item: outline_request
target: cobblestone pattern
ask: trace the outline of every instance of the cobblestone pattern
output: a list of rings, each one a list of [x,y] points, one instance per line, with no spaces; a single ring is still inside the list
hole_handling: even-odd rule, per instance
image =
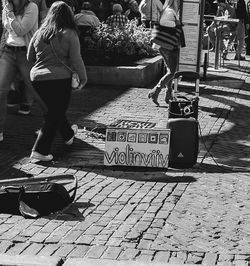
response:
[[[101,88],[91,87],[73,97],[69,117],[81,127],[73,146],[65,150],[59,138],[53,148],[57,159],[51,163],[39,164],[27,158],[35,138],[34,131],[40,126],[41,116],[35,106],[31,117],[16,117],[12,110],[8,116],[6,141],[1,145],[0,175],[2,179],[31,174],[35,175],[46,174],[60,174],[64,173],[75,174],[79,180],[76,202],[61,212],[35,220],[28,220],[18,216],[0,214],[0,253],[33,255],[58,256],[63,258],[80,257],[126,260],[155,261],[186,264],[191,263],[207,265],[248,265],[250,258],[250,225],[249,199],[250,184],[248,179],[249,167],[249,121],[243,118],[250,115],[250,103],[248,77],[244,72],[248,64],[243,69],[230,72],[230,79],[214,80],[201,90],[199,120],[201,132],[199,162],[195,168],[186,171],[170,169],[166,171],[110,169],[103,166],[103,153],[105,144],[102,139],[86,134],[83,127],[105,126],[119,118],[148,121],[159,123],[167,118],[167,109],[163,107],[155,108],[147,99],[147,89]],[[164,96],[160,100],[162,105]]]

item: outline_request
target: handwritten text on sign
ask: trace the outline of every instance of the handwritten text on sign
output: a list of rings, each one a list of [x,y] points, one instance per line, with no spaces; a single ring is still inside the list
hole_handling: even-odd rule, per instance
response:
[[[106,140],[104,158],[104,164],[107,165],[139,166],[146,167],[150,167],[167,168],[168,166],[169,145],[170,137],[170,130],[164,129],[136,129],[114,128],[108,128],[106,134]]]

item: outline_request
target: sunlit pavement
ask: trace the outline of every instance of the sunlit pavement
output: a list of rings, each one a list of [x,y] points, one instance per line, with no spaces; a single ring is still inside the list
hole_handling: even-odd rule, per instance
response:
[[[124,265],[124,261],[133,260],[134,265],[161,265],[161,263],[217,265],[246,265],[250,259],[250,185],[249,177],[250,167],[250,93],[249,58],[238,67],[236,60],[225,61],[226,72],[209,71],[206,80],[201,81],[199,109],[200,139],[200,150],[197,163],[194,168],[185,170],[172,169],[132,168],[109,168],[102,165],[105,146],[104,133],[107,126],[118,119],[127,119],[153,122],[164,126],[167,119],[167,106],[164,102],[164,91],[159,96],[160,107],[156,107],[147,97],[148,88],[130,88],[106,86],[87,86],[85,90],[73,94],[68,116],[71,122],[79,125],[79,131],[72,146],[66,148],[58,135],[51,151],[56,159],[49,163],[43,163],[28,159],[36,136],[35,131],[40,128],[42,121],[41,113],[35,104],[30,116],[16,115],[17,108],[9,108],[3,143],[0,143],[0,178],[5,179],[34,175],[75,174],[80,181],[75,203],[61,212],[34,220],[0,213],[0,255],[8,255],[12,258],[30,258],[44,256],[47,261],[44,265],[60,265],[63,261],[66,266],[73,265],[107,265],[108,260],[119,261],[120,265]],[[93,261],[84,264],[89,258]],[[99,130],[89,131],[97,127]],[[54,259],[50,264],[49,259]]]

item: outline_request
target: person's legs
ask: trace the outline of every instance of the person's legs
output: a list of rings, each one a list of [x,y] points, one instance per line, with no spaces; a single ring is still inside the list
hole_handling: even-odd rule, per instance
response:
[[[236,32],[237,44],[235,59],[237,60],[238,59],[243,60],[244,57],[242,55],[243,48],[244,46],[245,30],[245,26],[243,22],[243,21],[240,20],[240,22],[238,24]]]
[[[45,121],[43,126],[40,132],[34,145],[32,150],[37,152],[43,155],[47,155],[50,151],[53,140],[58,129],[65,141],[69,140],[74,134],[74,133],[66,119],[66,112],[69,104],[71,92],[71,79],[63,79],[61,80],[37,81],[33,81],[33,85],[38,94],[46,105],[48,111],[45,115]]]
[[[216,39],[215,26],[213,25],[209,26],[208,25],[207,31],[207,35],[208,33],[209,40],[212,45],[211,51],[214,51],[215,47],[215,37]]]
[[[34,101],[34,89],[31,82],[30,77],[30,71],[32,67],[31,63],[27,61],[26,57],[26,53],[25,51],[21,51],[16,53],[18,65],[21,76],[23,80],[23,84],[21,89],[22,93],[22,102],[20,108],[19,113],[24,114],[29,114],[30,112],[30,108],[32,105]],[[21,87],[21,82],[20,85]]]
[[[246,41],[246,55],[250,55],[250,29],[248,29],[246,33],[247,36]]]
[[[157,84],[149,93],[148,97],[152,99],[155,104],[159,105],[157,100],[159,94],[161,90],[167,86],[167,90],[165,100],[168,104],[168,102],[171,96],[172,88],[171,90],[172,79],[177,69],[178,61],[178,50],[171,50],[171,51],[164,48],[160,48],[159,50],[164,60],[167,70],[166,74],[161,78]]]
[[[166,73],[158,82],[156,86],[152,89],[150,91],[148,95],[148,98],[152,98],[153,102],[157,105],[159,105],[158,100],[159,93],[160,93],[162,89],[166,86],[167,82],[167,78],[169,74],[170,69],[169,71],[168,54],[168,50],[163,48],[160,48],[159,51],[163,58],[166,69]]]
[[[7,95],[10,89],[11,82],[13,81],[16,70],[16,63],[15,56],[12,52],[6,51],[4,51],[0,59],[0,133],[2,133],[4,128],[4,124],[6,116],[7,99]]]
[[[165,99],[166,103],[168,103],[170,98],[171,98],[172,92],[172,83],[174,75],[177,70],[178,66],[178,50],[173,51],[169,52],[168,56],[169,70],[169,74],[167,78],[167,89]]]

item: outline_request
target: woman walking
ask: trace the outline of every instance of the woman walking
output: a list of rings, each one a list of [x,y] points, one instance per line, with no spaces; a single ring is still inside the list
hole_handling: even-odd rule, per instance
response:
[[[155,87],[149,92],[148,97],[152,99],[152,100],[157,106],[159,105],[158,100],[158,96],[162,89],[167,86],[167,89],[165,98],[165,102],[168,103],[170,98],[172,94],[172,90],[171,85],[174,74],[177,70],[178,64],[178,56],[181,38],[179,39],[180,35],[177,35],[177,41],[176,46],[168,42],[168,39],[162,39],[152,38],[155,45],[159,47],[159,51],[163,58],[167,71],[167,73],[163,76]],[[180,26],[181,24],[178,17],[179,4],[179,0],[166,0],[165,4],[164,4],[161,17],[159,23],[160,24],[158,28],[152,32],[153,36],[156,31],[161,31],[167,28],[169,35],[173,36],[180,33],[180,31],[175,31],[176,27]]]
[[[57,131],[60,133],[66,145],[72,145],[74,137],[77,132],[77,125],[70,126],[66,118],[66,112],[69,105],[72,90],[71,85],[71,78],[73,70],[77,73],[80,79],[80,85],[77,89],[82,89],[85,85],[87,81],[86,69],[81,57],[79,39],[77,33],[77,28],[71,8],[65,2],[57,1],[52,4],[44,21],[39,29],[34,35],[30,43],[27,56],[28,61],[35,63],[30,73],[31,79],[35,90],[43,101],[47,109],[44,120],[44,124],[38,135],[30,157],[36,159],[43,161],[49,161],[53,159],[53,155],[50,152],[53,141]]]
[[[17,74],[19,72],[25,84],[25,89],[24,94],[26,102],[24,104],[27,109],[33,104],[34,91],[30,79],[30,70],[32,66],[30,62],[28,62],[26,58],[27,48],[32,37],[38,27],[38,8],[36,4],[32,3],[28,0],[3,0],[2,20],[4,29],[2,39],[1,37],[0,58],[0,141],[3,140],[4,123],[6,115],[7,101],[7,95],[11,87],[11,83],[14,81]]]

